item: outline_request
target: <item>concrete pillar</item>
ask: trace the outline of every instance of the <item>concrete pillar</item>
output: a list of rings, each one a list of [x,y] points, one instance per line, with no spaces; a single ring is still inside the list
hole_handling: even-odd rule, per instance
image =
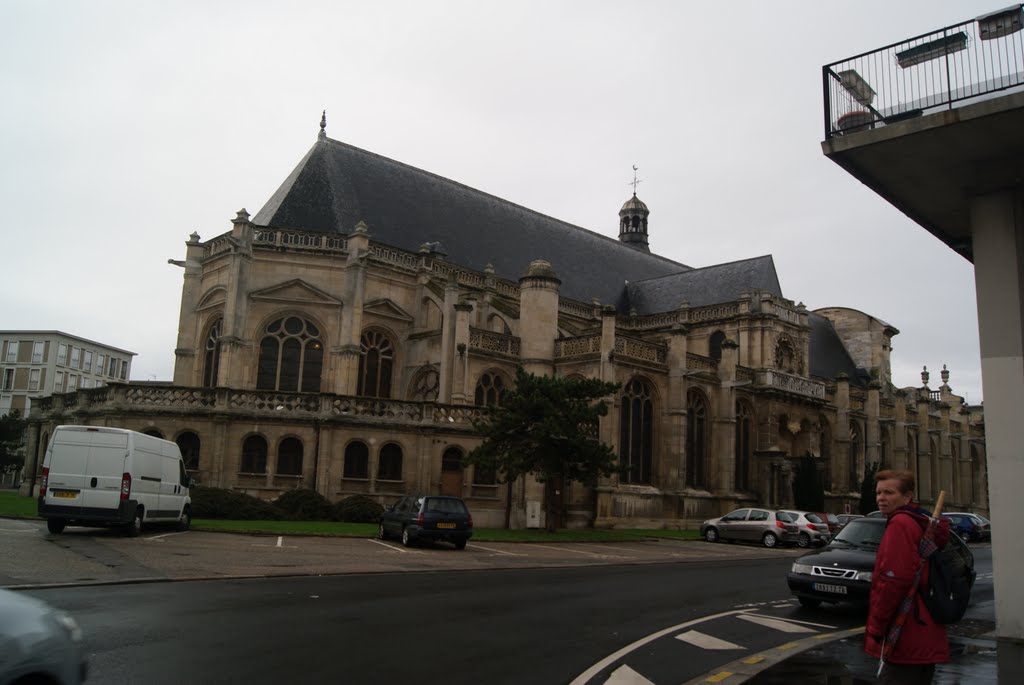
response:
[[[972,198],[971,215],[983,387],[985,395],[985,424],[991,519],[995,521],[992,546],[997,632],[999,639],[1024,641],[1024,585],[1016,579],[1016,570],[1024,567],[1024,546],[1019,544],[1015,526],[997,523],[1016,521],[1021,490],[1024,485],[1024,442],[1020,438],[1020,428],[1024,423],[1024,208],[1018,193],[1008,191]]]

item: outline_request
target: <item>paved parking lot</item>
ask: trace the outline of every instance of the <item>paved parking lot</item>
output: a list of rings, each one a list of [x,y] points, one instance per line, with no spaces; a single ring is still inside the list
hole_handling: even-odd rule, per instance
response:
[[[768,549],[751,545],[711,544],[701,541],[666,540],[613,543],[507,543],[471,541],[462,552],[443,542],[429,547],[405,548],[400,543],[369,538],[342,538],[247,535],[193,531],[150,530],[137,538],[124,537],[119,531],[71,527],[60,535],[49,535],[42,521],[0,519],[0,547],[10,551],[0,556],[0,586],[98,583],[287,575],[400,572],[658,563],[796,556],[804,551],[797,549]]]

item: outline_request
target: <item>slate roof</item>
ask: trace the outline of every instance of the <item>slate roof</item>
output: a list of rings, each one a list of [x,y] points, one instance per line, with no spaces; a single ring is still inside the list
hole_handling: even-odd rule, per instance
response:
[[[675,310],[684,299],[693,307],[736,301],[743,292],[749,292],[756,289],[771,293],[778,297],[783,297],[772,255],[758,257],[696,269],[627,284],[625,298],[620,308],[627,312],[634,308],[640,315]]]
[[[809,351],[810,375],[833,380],[841,373],[846,373],[849,377],[851,385],[866,388],[870,380],[870,374],[864,369],[856,365],[830,320],[822,315],[809,312],[810,334],[810,347]]]
[[[258,225],[318,232],[348,234],[360,220],[368,223],[371,240],[414,252],[427,242],[442,242],[450,262],[481,271],[490,263],[498,277],[518,281],[533,259],[548,259],[560,279],[562,296],[588,303],[595,297],[607,305],[621,301],[625,283],[690,270],[686,265],[630,247],[614,239],[547,216],[445,178],[322,136],[252,221]]]

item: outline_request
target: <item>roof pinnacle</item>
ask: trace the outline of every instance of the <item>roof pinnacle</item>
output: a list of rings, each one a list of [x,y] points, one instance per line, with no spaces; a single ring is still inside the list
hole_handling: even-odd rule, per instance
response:
[[[322,117],[320,123],[320,131],[318,135],[318,139],[326,139],[326,110],[323,110]]]

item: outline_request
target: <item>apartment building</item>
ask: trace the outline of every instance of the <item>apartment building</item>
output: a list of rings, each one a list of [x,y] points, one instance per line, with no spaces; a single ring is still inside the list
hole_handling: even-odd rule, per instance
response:
[[[0,330],[0,417],[16,409],[26,416],[34,398],[60,393],[74,392],[80,389],[101,387],[110,382],[126,382],[130,377],[130,365],[136,353],[55,330],[43,331],[34,330],[20,331]]]

